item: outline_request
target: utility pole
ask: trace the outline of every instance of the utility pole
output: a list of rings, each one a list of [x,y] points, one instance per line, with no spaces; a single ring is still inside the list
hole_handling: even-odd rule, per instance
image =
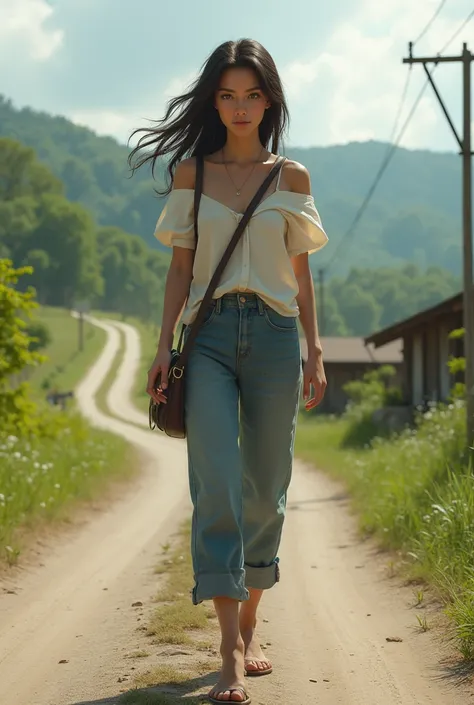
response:
[[[321,268],[318,270],[319,278],[319,332],[321,336],[325,336],[325,311],[324,288],[324,270],[325,269]]]
[[[474,305],[473,272],[472,227],[471,144],[471,63],[474,59],[474,55],[469,51],[465,42],[463,46],[463,53],[459,56],[442,56],[414,58],[412,54],[413,45],[410,41],[409,48],[409,58],[403,59],[403,63],[408,64],[421,63],[459,146],[463,161],[463,293],[464,327],[465,331],[464,340],[464,346],[466,365],[465,373],[467,438],[468,447],[474,447]],[[437,63],[454,62],[462,64],[463,72],[463,136],[460,138],[441,96],[435,84],[431,73],[427,67],[428,63]]]

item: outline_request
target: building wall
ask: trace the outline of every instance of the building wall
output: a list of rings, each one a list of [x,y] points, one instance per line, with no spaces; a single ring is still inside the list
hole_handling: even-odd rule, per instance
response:
[[[412,351],[411,360],[412,358],[412,376],[411,374],[412,385],[411,404],[418,405],[423,402],[424,389],[423,378],[423,336],[421,332],[417,332],[411,339]]]
[[[449,334],[453,329],[462,327],[462,314],[457,313],[435,319],[432,323],[407,334],[404,343],[404,354],[406,369],[406,379],[409,383],[408,388],[410,392],[406,400],[409,405],[419,406],[428,401],[446,401],[449,397],[450,391],[455,381],[449,373],[448,363],[450,356],[463,356],[463,345],[462,340],[449,340]]]

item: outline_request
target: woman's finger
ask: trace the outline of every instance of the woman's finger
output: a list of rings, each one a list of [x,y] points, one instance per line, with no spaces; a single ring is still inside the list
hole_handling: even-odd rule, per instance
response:
[[[324,383],[319,383],[317,386],[316,390],[315,399],[315,406],[319,405],[322,401],[323,400],[326,386]]]

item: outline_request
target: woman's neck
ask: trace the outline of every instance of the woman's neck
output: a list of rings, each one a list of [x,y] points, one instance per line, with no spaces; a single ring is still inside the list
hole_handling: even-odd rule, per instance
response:
[[[260,158],[265,159],[269,154],[268,150],[264,149],[259,139],[258,133],[252,135],[247,138],[240,138],[228,133],[227,140],[223,148],[223,154],[226,162],[243,163],[254,162]]]

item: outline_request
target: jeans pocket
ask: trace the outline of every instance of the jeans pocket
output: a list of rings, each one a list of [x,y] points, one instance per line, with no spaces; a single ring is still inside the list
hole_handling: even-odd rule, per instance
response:
[[[264,318],[269,327],[280,332],[291,332],[297,330],[297,326],[296,317],[292,316],[284,316],[272,308],[267,306],[264,309]]]
[[[216,314],[216,305],[213,301],[208,307],[205,313],[203,321],[200,325],[199,330],[210,324],[214,318]],[[194,321],[187,326],[185,336],[189,333],[191,329],[194,324]]]

